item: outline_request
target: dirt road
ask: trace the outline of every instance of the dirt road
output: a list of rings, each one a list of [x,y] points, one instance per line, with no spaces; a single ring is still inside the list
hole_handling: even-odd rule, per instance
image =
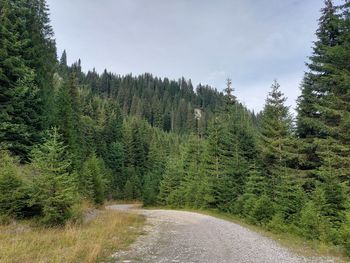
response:
[[[287,263],[312,262],[316,263],[327,262],[336,262],[331,259],[323,258],[308,258],[294,254],[274,241],[237,224],[205,215],[190,212],[167,210],[145,210],[139,209],[133,211],[142,214],[147,217],[147,224],[145,228],[145,235],[142,235],[134,245],[127,251],[120,252],[113,255],[113,262],[118,262],[131,263],[135,262],[154,263],[168,263],[175,262],[188,263],[192,262],[209,263]],[[132,205],[114,205],[107,208],[125,211],[132,211]]]

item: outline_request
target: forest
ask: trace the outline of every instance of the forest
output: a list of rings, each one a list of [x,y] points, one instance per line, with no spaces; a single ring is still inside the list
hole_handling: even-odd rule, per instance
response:
[[[296,117],[286,103],[286,99],[278,82],[274,80],[262,111],[257,113],[247,109],[235,94],[231,80],[227,78],[224,92],[203,84],[194,87],[190,80],[182,78],[175,80],[156,77],[149,73],[137,76],[116,74],[105,70],[101,75],[94,70],[82,72],[80,60],[68,66],[66,50],[58,59],[53,29],[50,24],[49,11],[45,0],[0,0],[0,223],[4,224],[12,219],[33,219],[46,226],[59,226],[81,217],[81,204],[86,201],[99,206],[107,200],[140,200],[146,205],[179,208],[212,209],[235,215],[253,224],[281,233],[288,232],[310,240],[316,240],[340,247],[350,255],[350,11],[350,2],[346,0],[339,5],[327,0],[321,12],[312,54],[306,59],[308,68],[300,85],[301,93],[297,101]]]

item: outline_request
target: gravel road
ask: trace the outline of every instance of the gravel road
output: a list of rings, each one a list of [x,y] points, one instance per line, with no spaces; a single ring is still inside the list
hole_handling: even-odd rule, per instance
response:
[[[113,255],[113,262],[136,263],[136,262],[153,263],[170,263],[172,262],[185,263],[195,262],[206,263],[292,263],[306,262],[309,263],[337,262],[332,259],[326,258],[309,258],[297,255],[270,239],[241,226],[237,224],[205,215],[189,212],[169,210],[153,210],[133,209],[132,205],[114,205],[107,208],[140,213],[147,218],[147,223],[144,229],[146,235],[141,235],[137,241],[126,251],[119,252]]]

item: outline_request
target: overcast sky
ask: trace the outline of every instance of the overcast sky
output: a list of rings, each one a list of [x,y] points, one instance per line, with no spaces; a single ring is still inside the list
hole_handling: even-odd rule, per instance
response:
[[[250,109],[261,110],[272,82],[275,78],[280,82],[282,90],[289,99],[288,104],[295,108],[295,100],[299,93],[299,87],[305,68],[306,57],[311,54],[319,12],[323,5],[323,0],[166,0],[48,0],[53,28],[55,32],[59,56],[66,48],[69,64],[81,58],[84,71],[95,67],[99,73],[106,69],[118,74],[138,74],[149,72],[157,76],[177,79],[182,76],[191,80],[195,86],[199,83],[208,84],[220,90],[224,89],[226,77],[231,78],[239,100],[245,103]]]

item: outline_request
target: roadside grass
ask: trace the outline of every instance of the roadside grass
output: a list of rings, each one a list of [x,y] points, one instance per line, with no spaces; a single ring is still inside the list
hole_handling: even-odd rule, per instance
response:
[[[48,228],[33,226],[33,222],[29,221],[22,221],[6,225],[0,226],[0,263],[20,263],[27,262],[44,263],[48,262],[53,263],[70,263],[81,262],[88,263],[97,262],[105,259],[115,252],[125,248],[133,242],[142,231],[142,227],[145,221],[143,217],[135,214],[123,213],[117,211],[105,209],[100,211],[94,219],[86,223],[80,224],[68,224],[64,227],[60,228]]]
[[[122,204],[123,205],[133,205],[135,207],[141,207],[143,205],[141,201],[137,200],[115,200],[111,199],[113,200],[107,200],[104,204],[105,207],[111,205],[118,205]]]
[[[303,238],[295,234],[288,232],[281,233],[276,231],[266,229],[265,227],[261,226],[254,225],[243,219],[237,216],[215,210],[206,209],[178,208],[169,207],[163,206],[156,206],[154,207],[144,207],[144,209],[166,209],[183,211],[194,212],[215,217],[221,219],[235,223],[274,240],[283,246],[289,249],[295,253],[302,256],[309,257],[328,257],[333,259],[340,263],[350,262],[343,251],[338,247],[323,243],[319,241],[315,240],[314,241]]]

